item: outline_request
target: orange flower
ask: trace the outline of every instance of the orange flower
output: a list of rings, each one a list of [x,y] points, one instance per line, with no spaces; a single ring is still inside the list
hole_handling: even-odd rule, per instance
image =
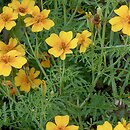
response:
[[[48,45],[52,47],[52,48],[48,50],[48,52],[56,57],[59,57],[59,55],[61,59],[64,60],[65,60],[66,56],[66,54],[73,53],[70,49],[74,49],[77,45],[78,40],[77,38],[71,39],[73,38],[73,34],[72,31],[67,32],[61,31],[59,35],[58,37],[58,35],[54,33],[50,35],[50,37],[45,40]]]
[[[130,37],[130,10],[126,5],[122,5],[119,9],[114,10],[114,12],[118,15],[120,16],[115,16],[115,17],[110,19],[109,22],[112,26],[112,31],[116,32],[122,30],[123,33],[129,35]]]
[[[21,16],[25,16],[26,14],[30,14],[34,5],[35,5],[35,1],[33,0],[23,0],[21,3],[17,0],[13,0],[12,3],[8,4],[9,7],[13,8],[16,13],[18,14],[18,12]]]
[[[46,130],[78,130],[79,128],[79,126],[72,125],[68,126],[67,126],[69,122],[69,116],[67,115],[65,116],[56,116],[55,119],[55,123],[57,124],[55,124],[52,122],[48,122],[46,125]]]
[[[26,27],[33,25],[32,26],[32,32],[39,32],[43,30],[43,28],[47,30],[48,30],[52,27],[54,26],[54,22],[48,18],[47,18],[50,12],[50,10],[48,10],[44,9],[44,10],[40,12],[40,10],[38,6],[35,6],[32,10],[32,14],[31,12],[32,17],[29,17],[25,18],[24,23],[25,21]]]
[[[45,68],[50,68],[51,66],[50,60],[50,56],[47,52],[43,52],[43,57],[41,63],[41,65]]]
[[[29,72],[24,72],[26,71],[22,69],[21,68],[17,74],[17,76],[15,78],[15,84],[16,86],[20,86],[20,90],[22,91],[29,92],[31,88],[35,88],[39,86],[42,82],[40,79],[36,79],[40,73],[40,71],[36,71],[35,73],[35,68],[31,68]]]
[[[92,42],[88,37],[92,36],[91,35],[91,33],[89,31],[85,30],[80,34],[79,32],[76,37],[77,39],[78,37],[78,44],[80,44],[80,53],[84,53],[89,46]]]
[[[5,54],[1,54],[0,52],[0,75],[7,76],[9,76],[10,72],[11,74],[12,67],[20,69],[18,68],[21,68],[27,61],[22,55],[21,57],[21,53],[15,50],[12,50],[8,52]]]
[[[19,16],[15,13],[14,13],[12,8],[4,6],[3,9],[3,13],[0,14],[0,33],[4,27],[8,30],[11,30],[12,28],[13,27],[17,24],[15,23],[14,19],[15,21],[18,17]]]
[[[8,44],[3,43],[5,42],[0,41],[0,53],[4,54],[12,50],[15,50],[20,52],[22,54],[20,55],[25,55],[25,51],[22,46],[23,45],[18,44],[20,45],[17,45],[17,40],[14,38],[15,39],[11,38],[10,37],[9,42]]]

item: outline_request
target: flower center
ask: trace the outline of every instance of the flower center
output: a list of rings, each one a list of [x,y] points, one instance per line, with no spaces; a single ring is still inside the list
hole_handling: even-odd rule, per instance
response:
[[[24,13],[26,12],[26,9],[24,7],[20,7],[19,10],[19,12]]]
[[[65,50],[66,49],[66,45],[63,41],[61,44],[61,49]]]
[[[34,18],[38,21],[36,22],[42,22],[44,19],[44,17],[39,14],[40,15],[38,15]]]
[[[59,130],[65,130],[65,127],[64,126],[60,126],[56,129]]]
[[[3,14],[2,17],[3,21],[5,22],[9,21],[10,17],[6,14]]]
[[[1,57],[1,59],[4,63],[8,63],[10,60],[10,56],[4,55]]]

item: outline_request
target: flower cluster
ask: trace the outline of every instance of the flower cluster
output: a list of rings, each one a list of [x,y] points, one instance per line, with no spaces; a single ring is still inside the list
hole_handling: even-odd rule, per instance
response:
[[[12,38],[10,38],[9,43],[6,45],[4,42],[0,41],[0,75],[7,76],[9,76],[11,72],[12,68],[12,67],[20,69],[27,61],[25,57],[24,58],[25,52],[21,45],[17,45],[17,40]]]
[[[48,16],[50,12],[50,10],[43,9],[45,10],[41,11],[40,12],[40,8],[37,6],[35,6],[35,1],[33,0],[24,0],[21,2],[20,2],[17,0],[13,0],[12,2],[7,5],[9,6],[5,6],[3,7],[3,11],[0,15],[0,33],[4,28],[4,26],[7,30],[11,30],[15,25],[16,27],[16,23],[15,21],[18,17],[19,16],[24,16],[29,15],[31,16],[27,16],[24,20],[24,21],[26,25],[26,27],[33,25],[32,26],[32,32],[38,32],[43,30],[43,28],[47,30],[48,30],[52,27],[54,26],[54,22],[48,18]]]

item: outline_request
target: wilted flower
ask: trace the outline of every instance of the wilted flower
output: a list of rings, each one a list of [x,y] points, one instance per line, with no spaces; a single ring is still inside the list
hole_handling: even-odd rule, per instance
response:
[[[3,9],[3,13],[0,14],[0,33],[4,27],[8,30],[11,30],[15,25],[16,27],[16,22],[13,20],[16,20],[18,17],[19,16],[15,13],[14,13],[12,8],[4,6]]]
[[[22,2],[20,2],[17,0],[13,0],[12,2],[7,5],[12,8],[13,8],[15,12],[20,14],[21,16],[25,16],[26,14],[30,14],[34,5],[35,5],[35,1],[33,0],[22,0]]]
[[[35,68],[33,68],[35,67],[31,68],[29,72],[24,71],[26,70],[20,69],[19,72],[18,71],[17,76],[15,78],[15,84],[16,86],[20,86],[20,90],[22,91],[29,92],[31,88],[36,88],[43,82],[39,79],[35,79],[39,76],[40,72],[41,71],[36,71],[35,73]]]
[[[116,32],[122,30],[123,33],[129,35],[130,37],[130,12],[129,8],[125,5],[123,5],[118,9],[114,10],[114,12],[118,15],[120,16],[115,16],[115,17],[110,19],[109,22],[112,26],[112,31]]]
[[[80,44],[80,53],[84,53],[89,46],[92,42],[88,37],[92,36],[91,35],[91,32],[90,32],[86,30],[85,29],[82,33],[78,33],[76,37],[77,39],[78,37],[78,44]]]
[[[69,122],[69,116],[67,115],[65,116],[56,116],[55,119],[55,123],[52,122],[48,122],[46,125],[46,130],[78,130],[79,128],[79,126],[72,125],[68,126],[67,126]]]
[[[40,12],[40,10],[38,6],[35,6],[32,10],[31,16],[33,17],[29,17],[25,18],[24,23],[25,21],[26,27],[33,25],[32,26],[32,32],[39,32],[43,30],[43,28],[47,30],[48,30],[52,27],[54,26],[54,22],[48,18],[48,16],[50,12],[50,10],[48,10],[44,9],[44,10]]]
[[[56,57],[59,57],[59,55],[61,59],[64,60],[65,60],[66,56],[66,54],[74,53],[69,49],[74,49],[77,45],[78,40],[77,38],[71,39],[73,38],[73,34],[72,31],[67,32],[61,31],[59,35],[58,37],[58,35],[54,33],[50,35],[50,37],[45,40],[48,45],[52,47],[52,48],[48,50],[48,52]]]
[[[21,44],[17,45],[17,40],[14,38],[15,39],[11,38],[10,37],[9,42],[8,44],[3,43],[5,42],[0,41],[0,53],[4,54],[12,50],[15,50],[21,53],[21,55],[25,55],[25,51],[22,45]]]
[[[27,61],[26,58],[25,59],[22,55],[21,57],[21,53],[15,50],[12,50],[10,51],[5,54],[1,54],[0,52],[0,75],[7,76],[9,76],[10,72],[11,74],[12,67],[20,69]]]
[[[44,68],[50,68],[51,66],[50,60],[50,56],[47,52],[43,52],[43,54],[41,64]]]

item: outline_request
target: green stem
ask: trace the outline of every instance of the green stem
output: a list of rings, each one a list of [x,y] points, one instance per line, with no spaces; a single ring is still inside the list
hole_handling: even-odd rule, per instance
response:
[[[33,55],[34,55],[34,57],[39,67],[47,80],[49,81],[49,80],[48,76],[47,76],[45,71],[41,65],[35,54],[35,52],[34,52],[32,47],[27,33],[25,29],[25,35],[27,39],[28,43]]]

